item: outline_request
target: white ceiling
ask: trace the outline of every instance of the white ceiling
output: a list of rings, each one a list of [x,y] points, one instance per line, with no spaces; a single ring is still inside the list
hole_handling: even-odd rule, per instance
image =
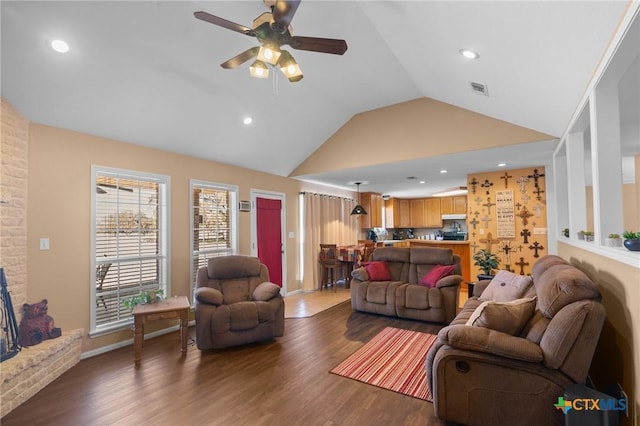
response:
[[[62,2],[1,1],[2,69],[2,96],[29,120],[132,143],[287,176],[355,114],[424,96],[558,137],[563,135],[627,7],[626,1],[323,1],[303,0],[293,20],[294,35],[346,39],[349,48],[344,56],[292,50],[306,77],[293,85],[283,78],[260,80],[248,76],[248,63],[235,70],[223,70],[219,64],[258,43],[253,38],[195,19],[192,13],[201,10],[247,26],[266,9],[261,0],[244,1]],[[434,173],[432,189],[464,184],[466,173],[495,170],[497,161],[507,162],[509,169],[548,164],[556,142],[545,141],[516,147],[320,174],[308,178],[344,188],[354,181],[370,181],[368,189],[398,196],[425,195],[425,187],[417,189],[407,176],[423,177],[425,168],[448,168],[446,176]],[[46,44],[54,36],[68,41],[72,50],[64,56],[53,51]],[[470,81],[488,85],[489,98],[471,92]],[[480,58],[472,62],[458,55],[461,48],[478,50]],[[241,121],[246,114],[254,117],[254,123],[246,128]],[[384,157],[384,151],[357,154]]]

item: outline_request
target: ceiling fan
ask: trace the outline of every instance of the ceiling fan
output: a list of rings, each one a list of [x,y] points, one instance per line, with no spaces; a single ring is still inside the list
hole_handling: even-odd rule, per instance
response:
[[[281,49],[282,45],[287,45],[294,49],[341,55],[345,53],[347,49],[346,40],[313,37],[293,36],[290,24],[302,0],[263,0],[270,10],[257,17],[253,22],[253,29],[210,14],[206,12],[200,11],[193,13],[196,18],[248,36],[257,38],[261,45],[248,49],[234,57],[221,64],[222,68],[233,69],[253,58],[257,58],[250,67],[250,72],[252,76],[260,78],[267,78],[269,74],[268,64],[279,67],[290,82],[297,82],[303,78],[302,71],[293,57],[287,50]]]

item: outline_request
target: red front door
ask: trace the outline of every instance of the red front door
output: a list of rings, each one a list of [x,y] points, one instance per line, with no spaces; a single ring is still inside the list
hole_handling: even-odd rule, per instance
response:
[[[256,198],[257,255],[261,262],[267,266],[269,273],[270,281],[282,287],[282,252],[283,254],[281,219],[282,201],[278,200],[262,198]]]

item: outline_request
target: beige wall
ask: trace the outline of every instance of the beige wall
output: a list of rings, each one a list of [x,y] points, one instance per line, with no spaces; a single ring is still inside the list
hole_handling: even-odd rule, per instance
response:
[[[298,194],[302,185],[296,180],[124,143],[79,133],[32,123],[29,136],[28,235],[28,300],[33,301],[48,297],[51,315],[62,329],[82,328],[89,330],[89,312],[91,275],[90,249],[91,175],[91,166],[96,165],[169,175],[171,179],[171,294],[189,295],[189,180],[193,179],[239,185],[239,199],[250,199],[250,189],[258,189],[279,192],[286,194],[286,231],[295,232],[296,238],[286,240],[288,290],[293,291],[301,287],[298,281]],[[83,339],[83,352],[131,338],[131,330],[100,337]],[[250,254],[250,213],[239,213],[239,253]],[[39,251],[39,240],[43,237],[50,238],[50,251]]]
[[[630,408],[630,419],[625,419],[625,424],[640,424],[640,270],[559,241],[558,246],[558,254],[583,271],[597,284],[602,295],[607,316],[593,362],[590,374],[599,389],[619,382],[628,395]]]
[[[353,117],[299,166],[290,176],[302,176],[315,173],[408,160],[509,145],[555,139],[555,137],[428,98],[418,99],[358,114]],[[346,145],[350,152],[376,152],[382,155],[344,155]],[[388,148],[393,143],[393,149]]]

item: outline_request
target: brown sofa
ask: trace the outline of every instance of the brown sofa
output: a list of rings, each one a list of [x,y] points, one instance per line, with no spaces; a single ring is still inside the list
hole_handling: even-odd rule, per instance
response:
[[[198,271],[195,293],[196,346],[201,350],[239,345],[252,342],[267,341],[284,334],[284,302],[280,292],[280,287],[270,282],[267,267],[256,257],[234,255],[208,259],[207,267],[201,267]]]
[[[490,281],[480,282],[474,289],[474,296],[469,299],[451,324],[440,331],[436,342],[426,356],[426,372],[432,393],[435,413],[440,419],[468,425],[503,425],[507,424],[540,425],[563,424],[563,413],[554,406],[570,385],[585,382],[605,317],[605,313],[596,285],[582,272],[557,256],[549,255],[538,260],[532,270],[532,285],[523,293],[522,298],[535,297],[533,302],[524,301],[519,307],[530,303],[531,309],[526,316],[522,316],[522,330],[514,335],[495,330],[506,325],[513,326],[514,318],[506,321],[499,315],[483,318],[484,311],[478,307],[484,302],[480,298]],[[505,305],[486,301],[483,306],[503,309]],[[466,324],[481,319],[487,322],[482,326]],[[489,328],[490,323],[500,321],[499,327]]]
[[[459,298],[459,288],[462,281],[460,257],[456,255],[449,249],[423,247],[405,248],[386,247],[374,249],[369,261],[386,261],[391,275],[391,281],[371,281],[364,267],[357,268],[352,272],[351,291],[351,302],[353,310],[425,321],[448,324],[456,315]],[[418,284],[422,277],[437,265],[454,265],[453,274],[440,279],[433,288]]]

